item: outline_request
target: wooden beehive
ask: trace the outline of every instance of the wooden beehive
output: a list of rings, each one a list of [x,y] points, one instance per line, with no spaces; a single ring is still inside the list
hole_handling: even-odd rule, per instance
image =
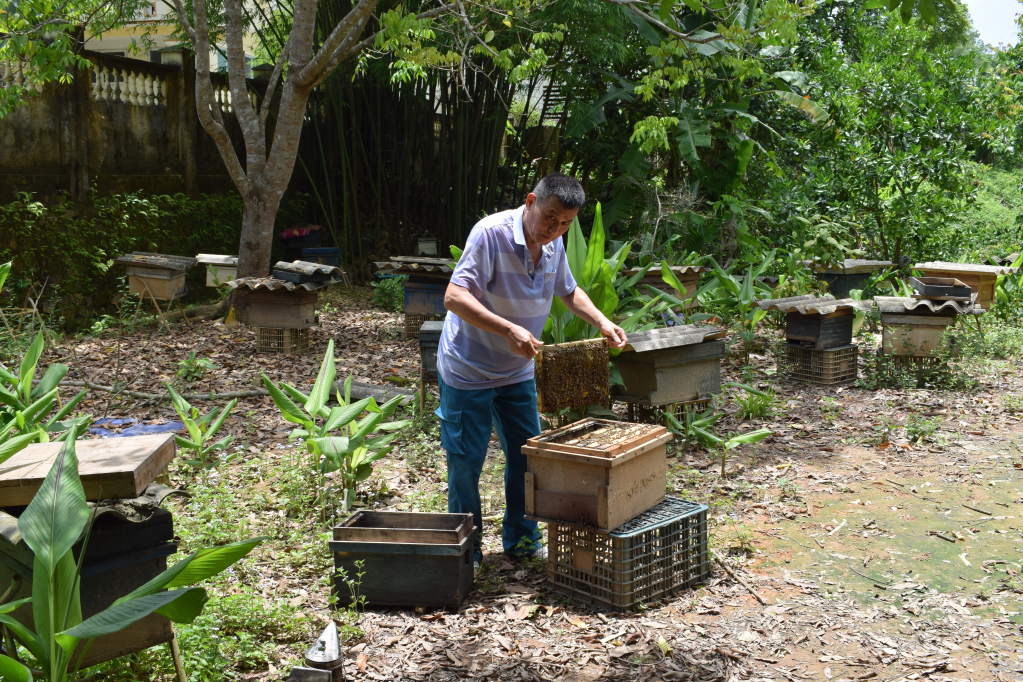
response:
[[[851,344],[855,316],[853,308],[843,308],[827,314],[801,314],[797,312],[791,312],[786,315],[786,327],[785,336],[787,341],[812,349],[824,349]]]
[[[535,358],[535,377],[539,412],[557,413],[564,409],[582,409],[596,404],[608,408],[610,401],[609,387],[610,379],[609,353],[606,339],[602,338],[542,346]]]
[[[100,516],[94,524],[81,567],[81,601],[83,618],[88,618],[110,607],[114,601],[128,594],[166,570],[168,556],[176,552],[171,513],[159,509],[149,520],[139,523],[130,522],[111,514]],[[85,651],[81,667],[85,668],[170,641],[173,635],[170,621],[163,615],[152,613],[124,630],[97,638],[86,651],[83,641],[75,653],[74,661]],[[10,586],[14,574],[23,577],[19,590],[10,596],[12,601],[31,597],[34,574],[34,554],[21,538],[15,518],[5,514],[0,520],[0,587]],[[34,622],[31,604],[25,604],[10,614],[26,627],[33,628]],[[73,549],[76,560],[81,556],[82,540]]]
[[[684,326],[630,333],[628,345],[613,361],[621,376],[625,387],[616,386],[615,400],[649,406],[660,406],[705,400],[720,392],[720,360],[725,355],[724,330],[691,326]]]
[[[473,581],[473,547],[475,532],[472,514],[359,511],[334,528],[330,549],[334,555],[336,571],[343,570],[350,580],[363,573],[359,594],[365,596],[367,605],[436,608],[459,607],[471,589]],[[351,603],[352,595],[342,576],[334,579],[334,589],[340,604]],[[361,568],[356,562],[364,562]]]
[[[882,333],[881,353],[885,355],[902,356],[929,357],[935,349],[940,348],[943,334],[955,321],[955,316],[942,316],[930,314],[881,314]]]
[[[1014,273],[1018,269],[1005,266],[982,265],[963,263],[937,262],[928,262],[914,265],[912,269],[921,271],[924,277],[945,278],[953,278],[970,287],[973,292],[977,294],[976,304],[985,310],[989,309],[994,303],[998,275]]]
[[[236,279],[237,275],[237,264],[238,258],[234,256],[211,254],[198,254],[196,258],[198,263],[206,265],[207,270],[205,283],[207,287],[217,287],[224,284],[229,281]]]
[[[255,327],[294,329],[304,329],[316,325],[315,307],[318,297],[318,292],[299,289],[290,292],[282,288],[277,290],[259,289],[251,290],[248,294],[249,310],[248,324]]]
[[[666,492],[666,445],[673,437],[662,425],[632,424],[589,418],[527,440],[521,451],[527,458],[527,472],[525,476],[525,509],[528,516],[541,520],[584,524],[608,530],[618,527],[663,500]]]

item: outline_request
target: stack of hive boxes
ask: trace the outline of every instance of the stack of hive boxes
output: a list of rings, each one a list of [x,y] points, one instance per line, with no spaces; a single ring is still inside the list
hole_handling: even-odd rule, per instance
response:
[[[444,294],[452,274],[452,259],[419,256],[405,257],[394,256],[388,261],[375,263],[377,277],[408,276],[403,285],[404,293],[403,311],[404,315],[404,341],[418,338],[421,326],[428,321],[442,321],[446,313],[444,306]]]
[[[666,445],[673,437],[662,425],[634,424],[588,418],[528,440],[522,451],[528,457],[525,478],[527,516],[548,523],[548,582],[555,591],[608,608],[625,610],[639,603],[667,596],[701,581],[709,572],[707,545],[706,506],[666,497]]]
[[[855,380],[857,376],[858,347],[852,340],[856,312],[869,310],[872,306],[871,301],[862,302],[849,298],[836,300],[833,296],[803,296],[761,301],[757,304],[763,311],[778,311],[786,315],[785,341],[774,347],[779,374],[795,381],[820,385],[833,385]]]

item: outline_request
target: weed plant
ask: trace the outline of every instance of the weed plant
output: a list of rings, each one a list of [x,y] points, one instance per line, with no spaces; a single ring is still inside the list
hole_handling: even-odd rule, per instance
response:
[[[403,283],[409,278],[404,275],[390,277],[377,282],[375,281],[371,283],[372,290],[371,303],[390,312],[401,312],[404,307],[404,294]]]

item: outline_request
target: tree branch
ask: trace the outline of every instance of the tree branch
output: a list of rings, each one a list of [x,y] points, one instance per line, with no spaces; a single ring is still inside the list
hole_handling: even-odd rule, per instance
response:
[[[225,42],[227,50],[228,86],[231,93],[234,113],[241,129],[246,151],[246,174],[250,177],[258,176],[265,164],[266,158],[266,143],[261,124],[250,99],[245,74],[243,34],[244,19],[240,0],[225,0]]]
[[[672,36],[683,41],[698,44],[707,44],[714,41],[725,38],[719,34],[715,34],[710,37],[697,39],[692,37],[692,33],[688,34],[684,34],[673,29],[647,13],[637,8],[634,0],[604,0],[609,3],[628,7],[648,22]]]
[[[259,122],[265,138],[265,125],[278,82],[280,80],[284,64],[287,59],[291,43],[290,34],[276,62],[260,107],[259,116]]]
[[[416,15],[417,20],[428,18],[434,18],[452,9],[456,8],[456,4],[452,3]],[[351,54],[356,54],[369,47],[374,44],[376,37],[385,31],[380,30],[370,36],[352,47],[350,51]]]
[[[379,0],[359,0],[358,4],[350,10],[334,29],[312,59],[298,75],[297,84],[312,87],[313,83],[323,79],[319,77],[331,69],[341,60],[335,58],[339,56],[340,50],[362,31],[378,1]]]

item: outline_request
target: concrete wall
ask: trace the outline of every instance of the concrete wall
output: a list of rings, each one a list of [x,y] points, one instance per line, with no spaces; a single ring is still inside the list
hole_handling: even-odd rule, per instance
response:
[[[62,191],[79,200],[85,197],[92,186],[102,193],[138,191],[162,194],[222,193],[234,189],[216,147],[197,120],[194,99],[194,68],[190,58],[173,52],[180,64],[156,64],[139,60],[86,52],[93,69],[76,73],[71,84],[48,83],[41,92],[0,121],[0,202],[10,202],[18,192],[34,192],[38,199],[49,199]],[[228,105],[223,115],[233,140],[240,140],[240,132]],[[214,76],[214,86],[226,90],[226,78]],[[147,78],[151,95],[144,92]]]

